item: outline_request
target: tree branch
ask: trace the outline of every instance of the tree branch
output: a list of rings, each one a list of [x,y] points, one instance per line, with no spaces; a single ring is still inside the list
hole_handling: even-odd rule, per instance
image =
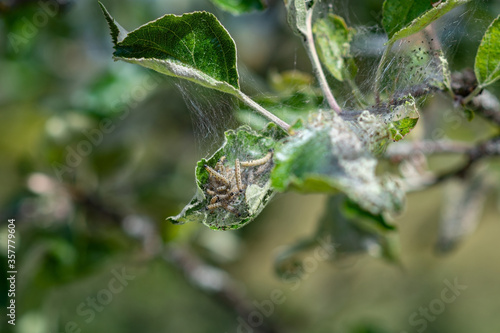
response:
[[[238,95],[239,98],[247,105],[256,111],[269,120],[273,122],[280,127],[286,132],[290,129],[290,125],[264,108],[249,97],[247,95],[240,91]]]
[[[481,116],[486,119],[500,127],[500,103],[496,97],[487,90],[483,90],[481,94],[472,99],[472,106],[474,107],[474,111]]]
[[[331,91],[322,68],[320,60],[317,53],[314,39],[312,29],[312,10],[309,10],[306,15],[306,22],[307,30],[305,36],[305,47],[309,56],[315,73],[317,77],[322,91],[331,109],[335,111],[338,115],[342,111]]]
[[[458,153],[467,155],[467,160],[462,166],[443,173],[439,175],[435,175],[428,173],[417,179],[412,179],[408,181],[409,188],[406,191],[413,191],[418,190],[435,185],[454,177],[462,178],[467,176],[468,172],[477,161],[490,157],[500,156],[500,136],[497,136],[472,147],[469,143],[445,141],[427,141],[411,143],[402,143],[389,146],[388,150],[385,155],[385,157],[394,161],[398,162],[403,159],[411,157],[420,152],[425,155]]]
[[[468,158],[467,162],[462,166],[453,170],[444,173],[436,177],[435,182],[431,185],[434,185],[453,177],[458,177],[462,178],[466,176],[471,167],[478,161],[484,158],[496,156],[500,156],[500,135],[489,140],[485,141],[470,149],[467,151]]]
[[[392,160],[401,160],[415,154],[415,152],[420,152],[425,155],[446,154],[462,154],[467,153],[474,147],[471,143],[445,140],[440,141],[424,140],[425,141],[407,142],[400,142],[391,144],[388,148],[385,154],[385,157]]]

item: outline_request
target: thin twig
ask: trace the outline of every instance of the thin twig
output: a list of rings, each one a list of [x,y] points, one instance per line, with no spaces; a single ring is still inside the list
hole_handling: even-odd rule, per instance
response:
[[[487,90],[483,90],[483,91],[480,95],[475,97],[472,101],[472,105],[476,113],[491,122],[500,127],[500,103],[496,97]]]
[[[483,88],[484,87],[478,86],[471,92],[471,93],[462,100],[462,104],[466,105],[467,104],[475,97],[480,93]]]
[[[478,161],[482,159],[487,157],[500,156],[500,136],[499,136],[483,142],[472,148],[467,152],[468,158],[466,163],[460,167],[450,171],[444,173],[438,176],[434,184],[437,184],[443,181],[453,177],[464,177],[468,172],[471,167]]]
[[[422,152],[423,154],[442,153],[461,153],[466,154],[467,160],[463,165],[438,175],[427,174],[418,179],[412,179],[409,191],[421,190],[427,187],[433,186],[452,178],[457,177],[461,178],[465,177],[476,162],[488,157],[500,156],[500,136],[498,136],[468,148],[466,143],[454,142],[441,142],[437,143],[427,142],[417,144],[423,149],[419,151],[413,148],[415,144],[399,145],[401,148],[394,148],[386,154],[386,157],[391,158],[398,156],[403,157],[410,157],[417,152]]]
[[[238,90],[238,96],[245,104],[249,106],[268,119],[273,122],[280,127],[285,131],[288,132],[290,125],[264,108],[260,105],[254,101],[248,96],[242,92]]]
[[[423,153],[424,155],[445,154],[466,154],[474,147],[471,143],[454,141],[443,141],[423,140],[425,141],[407,142],[400,142],[391,144],[388,148],[385,154],[385,157],[391,159],[403,159],[413,155],[417,152]]]
[[[319,82],[322,91],[331,109],[335,111],[338,115],[342,110],[336,100],[331,91],[322,68],[316,49],[312,29],[312,10],[309,10],[306,15],[306,22],[305,43],[305,47],[309,56],[315,73]]]

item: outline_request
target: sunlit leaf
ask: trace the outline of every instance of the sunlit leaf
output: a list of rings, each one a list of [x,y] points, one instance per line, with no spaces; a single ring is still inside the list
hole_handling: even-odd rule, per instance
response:
[[[126,36],[129,33],[115,21],[101,2],[99,2],[100,7],[104,14],[109,27],[113,43],[115,45],[119,42],[123,41],[123,40]]]
[[[129,33],[122,39],[119,27],[102,5],[103,12],[110,27],[115,49],[113,54],[115,59],[137,64],[170,76],[186,79],[207,87],[236,95],[239,93],[238,74],[236,64],[236,47],[230,35],[213,14],[205,12],[196,12],[184,14],[180,16],[169,14],[148,23]]]
[[[210,180],[209,173],[203,166],[207,165],[215,169],[218,161],[225,156],[224,168],[228,173],[220,172],[236,186],[236,181],[232,176],[235,172],[235,161],[251,161],[263,158],[279,145],[279,140],[287,135],[274,124],[270,124],[265,129],[258,133],[252,130],[247,125],[235,130],[230,130],[225,133],[226,138],[222,147],[213,154],[210,158],[199,161],[195,170],[197,191],[195,196],[178,216],[166,218],[174,223],[182,224],[188,222],[200,222],[213,229],[222,230],[237,229],[252,221],[262,210],[274,194],[269,177],[273,164],[272,158],[265,164],[241,168],[242,182],[245,188],[242,192],[238,192],[231,184],[226,191],[218,192],[222,195],[231,195],[230,199],[218,200],[226,205],[211,210],[207,208],[214,196],[209,193],[213,180]]]
[[[352,37],[352,30],[349,29],[343,19],[337,15],[329,14],[327,17],[316,20],[313,27],[313,31],[316,39],[318,54],[323,64],[336,79],[340,81],[344,81],[345,76],[349,74],[347,65],[345,59],[350,56],[350,44]]]
[[[478,49],[475,61],[475,73],[480,86],[484,87],[496,81],[500,78],[500,15],[491,23],[482,39]]]
[[[413,20],[403,28],[398,31],[392,33],[389,39],[388,44],[392,44],[399,39],[407,37],[413,34],[418,32],[451,10],[461,5],[466,3],[471,0],[448,0],[442,2],[435,7],[425,12]],[[395,29],[396,25],[387,23],[387,26],[383,25],[387,30],[392,31]],[[397,17],[393,19],[397,21]],[[392,23],[392,19],[385,22],[391,21]]]
[[[258,0],[210,0],[221,9],[236,15],[242,14],[254,11],[259,11],[263,10],[267,7],[264,1]]]

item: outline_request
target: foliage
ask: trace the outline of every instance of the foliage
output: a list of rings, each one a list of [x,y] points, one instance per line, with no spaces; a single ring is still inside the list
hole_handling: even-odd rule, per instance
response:
[[[482,40],[477,52],[476,61],[474,66],[477,79],[481,88],[491,84],[500,78],[500,17],[497,17],[488,28]]]
[[[0,138],[2,182],[0,196],[3,218],[17,218],[16,249],[19,264],[16,331],[69,331],[74,321],[80,326],[73,331],[230,331],[268,302],[267,289],[278,288],[290,301],[284,305],[274,304],[275,310],[254,332],[307,331],[386,332],[404,329],[412,312],[435,296],[444,277],[470,278],[470,299],[479,296],[486,307],[496,305],[497,299],[481,297],[495,285],[498,274],[495,241],[498,213],[500,139],[498,18],[491,2],[453,1],[361,1],[284,1],[235,0],[147,2],[107,0],[100,10],[96,2],[24,1],[0,3],[0,100]],[[498,325],[477,315],[477,303],[459,301],[429,325],[428,330],[466,332]],[[77,310],[94,299],[102,305],[115,270],[125,265],[137,278],[89,323]],[[381,304],[379,296],[410,287],[422,291],[407,298],[388,297]],[[445,266],[431,254],[432,245],[442,254],[457,249]],[[6,225],[0,224],[0,247],[5,248]],[[281,282],[268,275],[273,260]],[[312,275],[322,259],[331,264]],[[0,320],[0,331],[10,331],[5,319]],[[227,178],[227,185],[213,174],[211,168]],[[0,262],[7,264],[6,251],[1,251]],[[9,300],[4,292],[0,304],[6,307]],[[140,26],[127,31],[109,13],[126,26]],[[194,309],[200,320],[188,320]]]
[[[148,67],[167,75],[187,79],[202,85],[234,95],[289,133],[284,138],[263,136],[244,128],[226,132],[226,143],[208,159],[199,161],[196,171],[197,194],[179,215],[170,219],[175,222],[200,221],[212,228],[224,230],[238,228],[253,220],[265,206],[275,191],[297,191],[303,193],[345,194],[353,202],[374,218],[382,214],[393,214],[403,208],[403,191],[399,181],[392,176],[376,176],[377,157],[383,154],[389,142],[402,140],[416,125],[419,116],[415,99],[420,96],[410,91],[395,100],[387,94],[387,101],[380,101],[379,88],[383,66],[389,51],[396,41],[415,34],[454,8],[467,2],[451,0],[436,4],[385,0],[382,23],[389,36],[388,46],[380,62],[375,83],[375,94],[378,111],[362,111],[358,117],[350,118],[347,111],[340,111],[322,71],[323,66],[339,81],[348,80],[354,92],[360,97],[359,89],[355,83],[356,68],[350,50],[354,30],[349,28],[341,17],[330,13],[323,16],[317,14],[318,2],[285,1],[290,26],[296,34],[303,37],[304,43],[319,79],[321,88],[332,110],[319,110],[291,127],[284,122],[276,121],[274,116],[240,91],[236,66],[236,49],[230,35],[213,15],[203,12],[196,12],[180,16],[166,15],[122,36],[120,28],[101,3],[102,9],[110,27],[115,50],[114,58]],[[253,193],[253,184],[248,183],[245,191],[236,201],[234,193],[208,196],[209,172],[204,170],[205,166],[221,169],[210,176],[214,179],[221,178],[229,187],[233,186],[221,174],[227,167],[215,165],[224,157],[235,170],[229,175],[239,181],[242,176],[233,161],[258,158],[269,149],[273,150],[274,169],[266,172],[266,176]],[[432,49],[423,56],[417,53],[417,62],[410,62],[402,70],[411,73],[434,63],[441,75],[433,78],[422,77],[421,87],[427,94],[436,89],[449,90],[448,64],[441,51]],[[479,48],[475,69],[481,85],[489,84],[497,78],[496,57],[498,38],[496,20],[489,28]],[[229,203],[224,198],[228,195],[232,197]]]

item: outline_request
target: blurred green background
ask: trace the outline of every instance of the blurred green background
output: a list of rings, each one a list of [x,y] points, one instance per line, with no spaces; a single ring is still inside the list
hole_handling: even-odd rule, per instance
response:
[[[233,105],[231,100],[217,94],[191,97],[206,115],[208,122],[188,108],[174,80],[124,62],[113,62],[111,41],[105,21],[96,1],[70,0],[62,2],[0,1],[0,185],[1,331],[22,333],[91,332],[252,332],[239,324],[240,310],[212,291],[227,283],[251,304],[267,304],[274,289],[282,292],[285,300],[266,318],[276,332],[420,332],[409,321],[412,314],[440,299],[448,280],[468,287],[436,317],[426,322],[425,332],[500,332],[500,253],[497,246],[500,233],[499,202],[496,196],[488,197],[478,230],[454,251],[441,257],[434,252],[445,184],[409,196],[405,213],[396,219],[401,239],[401,265],[396,265],[362,254],[333,262],[319,262],[298,282],[283,281],[275,274],[274,261],[281,249],[313,234],[326,202],[326,196],[286,194],[277,196],[257,220],[241,230],[232,232],[214,232],[201,225],[172,225],[164,221],[167,216],[176,215],[191,198],[195,190],[193,173],[196,161],[216,148],[224,128],[235,126],[235,118],[214,109]],[[117,20],[129,31],[164,14],[204,10],[215,13],[236,41],[243,89],[252,95],[267,94],[269,73],[295,69],[310,72],[310,64],[298,38],[289,31],[281,1],[270,1],[267,11],[233,18],[204,0],[175,1],[161,0],[108,0],[103,3]],[[449,36],[446,46],[453,71],[473,66],[475,50],[486,27],[500,11],[500,1],[472,1],[467,8],[466,16]],[[380,30],[382,1],[333,1],[333,8],[352,26]],[[7,219],[16,218],[16,253],[17,275],[15,327],[7,324],[6,310]],[[438,101],[429,106],[429,118],[435,127],[443,128],[450,138],[467,140],[483,137],[492,130],[480,118],[455,128],[440,116],[444,103]],[[201,259],[217,270],[196,272],[187,262],[164,254],[163,245],[172,256],[177,248]],[[461,161],[447,157],[431,159],[431,165],[438,169]],[[425,132],[426,114],[415,132]],[[194,282],[183,274],[184,270],[205,283]],[[203,89],[187,88],[188,92],[204,94]],[[125,270],[130,280],[116,279]],[[96,306],[89,305],[89,297],[99,300]],[[262,326],[251,329],[256,332],[264,331]]]

